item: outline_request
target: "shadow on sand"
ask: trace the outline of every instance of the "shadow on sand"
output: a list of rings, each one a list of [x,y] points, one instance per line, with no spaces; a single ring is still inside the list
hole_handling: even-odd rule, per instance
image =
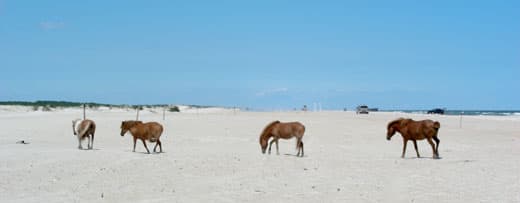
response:
[[[78,150],[87,151],[96,151],[101,149],[98,148],[89,149],[87,148],[82,148],[84,149],[80,149]]]
[[[286,153],[283,155],[288,156],[302,158],[307,156],[304,155],[303,157],[297,156],[295,155],[297,154],[292,154]]]
[[[406,157],[402,159],[429,159],[438,160],[443,158],[441,157],[435,158],[431,157]]]

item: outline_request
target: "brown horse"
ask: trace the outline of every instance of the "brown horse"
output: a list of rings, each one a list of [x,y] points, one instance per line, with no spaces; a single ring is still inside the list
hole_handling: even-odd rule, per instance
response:
[[[418,157],[420,157],[417,147],[416,141],[419,140],[427,139],[432,148],[433,152],[433,158],[439,158],[438,148],[440,140],[437,138],[438,131],[440,127],[440,123],[436,121],[428,120],[416,121],[409,119],[400,118],[390,122],[387,127],[387,140],[390,140],[393,135],[397,132],[399,132],[403,138],[404,145],[401,158],[404,158],[407,144],[408,140],[412,140]],[[436,143],[436,144],[433,143],[432,138]]]
[[[160,139],[163,129],[162,125],[156,122],[152,122],[144,123],[140,121],[122,121],[121,128],[121,136],[124,136],[129,130],[133,138],[133,152],[135,152],[136,140],[139,139],[143,142],[144,146],[148,153],[151,153],[147,147],[145,139],[151,142],[156,142],[154,149],[155,153],[158,145],[160,148],[160,152],[162,152],[162,145]]]
[[[88,149],[92,149],[93,147],[94,136],[96,128],[96,125],[94,121],[86,119],[87,120],[77,119],[72,121],[72,125],[74,136],[75,134],[78,138],[78,143],[79,141],[78,149],[83,149],[81,143],[82,139],[88,138],[88,146],[87,144]]]
[[[279,121],[274,121],[266,126],[260,136],[259,140],[261,147],[262,153],[266,154],[265,153],[268,144],[267,144],[270,138],[273,137],[269,145],[269,153],[270,155],[272,143],[275,142],[276,146],[277,154],[279,154],[278,140],[281,138],[284,139],[289,139],[296,136],[297,140],[296,147],[298,150],[297,156],[300,156],[300,151],[303,158],[304,153],[304,149],[302,140],[305,130],[305,126],[298,122],[293,122],[283,123]]]

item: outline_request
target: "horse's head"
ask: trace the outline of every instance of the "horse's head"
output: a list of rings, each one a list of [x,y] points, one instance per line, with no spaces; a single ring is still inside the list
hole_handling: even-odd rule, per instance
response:
[[[401,128],[406,126],[408,123],[409,119],[400,118],[390,122],[387,127],[387,140],[390,140],[391,138],[396,132],[400,131]]]
[[[268,144],[268,140],[263,138],[264,137],[260,137],[259,143],[260,143],[262,153],[265,154]]]
[[[122,121],[121,126],[121,131],[120,135],[123,136],[133,127],[137,124],[139,123],[143,123],[140,121]]]
[[[260,135],[259,140],[262,152],[263,153],[265,154],[268,144],[268,142],[269,138],[273,136],[272,133],[273,128],[274,128],[281,122],[277,120],[276,120],[267,125],[264,129]]]
[[[120,135],[123,136],[125,135],[128,130],[129,132],[129,129],[133,126],[133,122],[131,121],[122,121],[121,125],[120,129],[121,127],[121,130]]]

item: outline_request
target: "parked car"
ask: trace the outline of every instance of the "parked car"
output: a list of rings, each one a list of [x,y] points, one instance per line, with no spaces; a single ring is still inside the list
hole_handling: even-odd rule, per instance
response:
[[[359,114],[368,114],[369,112],[368,106],[364,105],[361,105],[356,108],[356,113]]]
[[[445,110],[444,109],[436,108],[428,111],[427,110],[427,114],[444,114],[445,112]]]

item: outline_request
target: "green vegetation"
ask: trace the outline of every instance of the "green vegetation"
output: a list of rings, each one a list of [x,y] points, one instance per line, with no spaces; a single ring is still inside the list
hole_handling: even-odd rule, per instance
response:
[[[50,111],[56,108],[81,107],[84,103],[87,108],[107,107],[111,109],[115,107],[118,108],[129,108],[142,110],[145,108],[166,108],[167,111],[172,112],[180,112],[179,106],[172,106],[165,104],[143,105],[118,105],[97,103],[93,102],[83,103],[77,102],[60,101],[42,100],[33,102],[21,101],[0,101],[0,105],[8,105],[27,106],[31,107],[35,111],[41,110],[44,111]],[[193,105],[186,105],[192,108],[209,108],[215,106]]]
[[[167,110],[170,112],[180,112],[180,109],[176,106],[172,106],[174,107],[171,107]]]
[[[31,106],[48,106],[49,108],[64,107],[79,107],[83,105],[83,103],[76,102],[58,101],[52,101],[42,100],[40,101],[31,102],[21,101],[8,101],[0,102],[0,105],[10,105]],[[88,103],[84,103],[89,107],[112,106],[111,105],[107,104],[94,103],[90,102]]]
[[[42,100],[33,102],[23,101],[0,101],[0,105],[6,105],[27,106],[31,107],[35,111],[41,110],[44,111],[50,111],[55,108],[81,107],[84,103],[87,108],[107,107],[111,109],[115,107],[122,108],[130,108],[142,110],[145,108],[167,108],[168,111],[173,112],[180,112],[180,109],[176,106],[170,107],[170,105],[165,104],[143,105],[119,105],[96,103],[92,102],[82,103],[78,102],[58,101]],[[198,108],[203,108],[203,106],[191,106]]]

